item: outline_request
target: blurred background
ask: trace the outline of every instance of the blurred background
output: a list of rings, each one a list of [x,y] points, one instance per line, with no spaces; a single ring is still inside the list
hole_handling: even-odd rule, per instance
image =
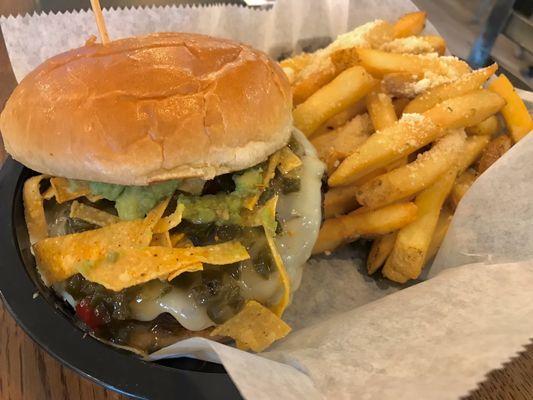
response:
[[[533,89],[533,0],[412,0],[418,7],[428,12],[428,19],[432,22],[447,41],[449,50],[455,55],[468,61],[474,67],[480,67],[494,60],[508,73],[515,86],[524,89]],[[0,0],[0,15],[19,14],[35,12],[54,12],[90,8],[90,0]],[[192,4],[228,3],[267,8],[271,6],[276,0],[173,0],[100,0],[102,7],[117,7],[147,5]]]

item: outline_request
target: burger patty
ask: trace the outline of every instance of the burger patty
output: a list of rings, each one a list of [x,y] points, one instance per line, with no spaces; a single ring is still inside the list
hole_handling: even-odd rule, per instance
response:
[[[275,304],[282,294],[283,289],[262,228],[244,227],[236,224],[196,223],[185,220],[175,230],[183,233],[196,246],[239,240],[247,249],[251,258],[222,268],[204,265],[204,271],[182,274],[170,282],[156,280],[117,292],[110,291],[100,285],[86,280],[78,274],[55,286],[55,290],[76,309],[77,314],[98,336],[115,344],[131,346],[147,352],[153,351],[183,337],[183,327],[190,331],[201,331],[211,326],[225,322],[239,311],[246,300],[253,299],[265,304]],[[309,143],[299,132],[295,132],[290,146],[302,161],[302,165],[289,176],[277,173],[259,199],[259,204],[264,204],[273,196],[278,195],[277,216],[277,235],[275,240],[291,281],[291,290],[296,290],[300,282],[304,263],[310,255],[320,224],[320,190],[323,167]],[[235,190],[235,184],[232,174],[225,174],[205,183],[201,197],[229,194]],[[65,224],[71,232],[95,228],[85,223],[67,218]]]

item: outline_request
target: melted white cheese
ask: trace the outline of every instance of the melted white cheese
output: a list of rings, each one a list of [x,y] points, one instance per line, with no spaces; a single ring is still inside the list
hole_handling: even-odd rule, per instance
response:
[[[188,294],[186,290],[175,287],[170,287],[165,283],[155,280],[144,285],[142,294],[135,299],[130,305],[132,314],[132,318],[142,321],[149,321],[154,319],[162,313],[167,312],[175,317],[184,328],[193,331],[202,330],[214,324],[207,314],[205,307],[197,305],[190,293]]]
[[[280,218],[284,221],[284,233],[275,238],[276,243],[291,281],[291,290],[294,291],[299,287],[305,263],[310,256],[319,232],[321,221],[321,188],[324,171],[324,164],[318,159],[315,149],[301,132],[296,130],[292,132],[304,149],[304,154],[301,158],[303,163],[300,174],[301,184],[300,191],[279,197],[277,211]]]
[[[300,174],[301,184],[299,191],[285,195],[280,195],[278,202],[277,209],[280,218],[284,223],[284,233],[276,238],[276,243],[290,278],[292,292],[299,287],[305,262],[310,257],[312,249],[317,237],[321,221],[321,182],[324,170],[324,166],[317,156],[313,147],[301,132],[295,130],[294,135],[304,148],[303,163]],[[158,281],[154,281],[144,285],[142,294],[131,303],[132,318],[142,321],[149,321],[161,314],[167,312],[174,316],[181,325],[191,331],[203,330],[215,324],[207,314],[205,306],[196,304],[188,290],[174,287],[169,290],[167,284]],[[264,278],[250,268],[243,268],[238,284],[245,299],[255,299],[263,303],[272,303],[278,298],[282,290],[277,273],[272,273],[268,279]],[[75,301],[61,287],[56,287],[56,291],[72,305]]]
[[[245,266],[241,271],[240,279],[237,282],[240,288],[240,292],[244,299],[253,299],[264,304],[269,304],[276,293],[281,287],[279,280],[279,273],[272,273],[266,278],[265,278],[254,271],[252,266]]]

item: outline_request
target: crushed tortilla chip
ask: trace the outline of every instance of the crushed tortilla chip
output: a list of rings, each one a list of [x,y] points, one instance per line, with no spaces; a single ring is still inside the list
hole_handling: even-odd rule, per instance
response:
[[[86,197],[85,198],[89,200],[90,202],[94,203],[98,201],[103,199],[104,197],[100,195],[88,194],[84,196]]]
[[[51,185],[42,195],[42,196],[44,200],[48,200],[52,199],[55,195],[55,191],[53,187]]]
[[[286,336],[291,330],[290,326],[287,324],[271,311],[256,301],[250,300],[246,304],[242,310],[223,324],[217,327],[211,332],[210,336],[222,336],[234,338],[238,348],[246,350],[250,349],[255,352],[260,352],[266,349],[274,342]]]
[[[182,248],[154,247],[156,246],[140,248],[128,248],[116,249],[93,263],[84,265],[79,271],[85,278],[92,282],[98,283],[111,290],[117,291],[155,279],[166,279],[170,276],[175,277],[181,273],[198,271],[203,268],[202,263],[208,263],[214,265],[224,265],[248,259],[249,255],[245,248],[238,242],[233,241],[214,245],[200,247]]]
[[[250,210],[254,209],[263,191],[269,186],[270,182],[275,176],[275,172],[280,160],[280,150],[271,155],[268,161],[268,165],[263,174],[263,179],[260,191],[246,199],[243,204],[246,209]]]
[[[173,247],[172,244],[169,232],[165,231],[161,233],[154,233],[150,245],[152,246]]]
[[[280,152],[280,158],[278,168],[282,174],[286,174],[302,165],[302,160],[288,147],[284,147]]]
[[[54,191],[57,203],[63,203],[81,197],[92,194],[87,183],[83,182],[77,182],[73,185],[65,178],[58,177],[54,177],[50,179],[50,184]]]
[[[283,292],[281,298],[277,304],[271,307],[271,310],[277,315],[281,317],[283,313],[288,305],[290,301],[291,287],[290,280],[282,259],[278,251],[272,235],[268,231],[266,227],[264,227],[267,240],[271,253],[273,259],[279,274],[279,278],[283,286]]]
[[[161,218],[158,222],[153,229],[154,233],[162,233],[168,231],[173,228],[177,226],[181,223],[183,214],[185,208],[184,204],[178,203],[175,210],[171,215]]]
[[[188,272],[192,272],[199,271],[203,270],[203,264],[200,262],[196,263],[194,263],[189,265],[189,267],[188,268],[192,271],[186,271]],[[170,282],[171,281],[185,271],[179,270],[176,271],[168,275],[167,280],[168,281]]]
[[[276,210],[278,198],[280,196],[272,196],[263,206],[257,210],[253,212],[247,212],[243,213],[242,218],[242,225],[250,227],[264,226],[272,236],[275,236],[277,227],[276,216]]]
[[[177,233],[172,233],[170,236],[171,244],[172,242],[172,247],[178,248],[189,247],[193,247],[194,245],[190,239],[186,237],[186,233],[182,233],[176,232]]]
[[[40,191],[40,183],[47,176],[40,175],[27,179],[24,184],[23,193],[24,213],[29,235],[31,245],[37,242],[48,237],[48,228],[44,211],[43,198]]]
[[[80,219],[91,223],[98,226],[105,226],[120,222],[118,216],[109,213],[90,206],[84,204],[77,201],[73,201],[71,205],[69,217]]]
[[[40,240],[33,246],[38,268],[44,283],[48,285],[62,281],[77,273],[80,268],[85,265],[91,265],[111,252],[121,248],[144,247],[149,245],[153,236],[152,231],[153,227],[160,219],[168,203],[168,198],[157,206],[143,219],[128,221],[123,221],[97,229]]]
[[[186,238],[186,234],[182,232],[175,232],[171,234],[170,235],[170,239],[172,247],[177,247],[179,246],[175,246]]]
[[[145,219],[144,219],[147,225],[149,225],[152,232],[154,228],[161,219],[170,201],[170,197],[163,200],[146,215]]]
[[[72,200],[82,197],[86,197],[91,202],[95,202],[104,198],[99,195],[93,195],[87,183],[82,181],[76,181],[74,184],[65,178],[57,177],[50,178],[51,190],[56,200],[56,202],[60,204]],[[50,195],[48,191],[44,194]]]

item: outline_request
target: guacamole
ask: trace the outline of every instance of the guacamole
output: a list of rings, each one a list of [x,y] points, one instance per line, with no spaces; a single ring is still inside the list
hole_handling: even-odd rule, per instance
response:
[[[263,172],[261,167],[257,167],[246,170],[244,173],[232,177],[235,184],[235,190],[230,193],[222,193],[199,196],[181,194],[177,200],[185,206],[183,218],[197,224],[201,223],[232,224],[240,225],[242,222],[242,212],[244,200],[249,197],[258,194],[262,186]]]
[[[214,222],[221,223],[238,224],[241,218],[240,214],[245,198],[259,193],[263,177],[261,166],[247,169],[243,174],[236,174],[232,176],[235,186],[235,190],[229,194],[223,193],[199,196],[186,194],[179,195],[179,201],[185,205],[184,218],[197,223],[207,223]],[[114,202],[119,218],[125,220],[130,220],[142,218],[162,200],[172,195],[178,188],[180,180],[172,180],[146,186],[127,186],[96,182],[88,182],[92,194],[101,196],[106,199]],[[70,185],[75,188],[80,182],[71,179]]]
[[[142,218],[162,200],[167,197],[171,196],[177,188],[180,182],[179,180],[172,180],[146,186],[127,186],[96,182],[88,182],[92,195],[99,195],[108,200],[115,202],[115,207],[118,213],[119,218],[125,220],[130,220]],[[74,186],[78,185],[77,181],[71,180],[70,185]]]

